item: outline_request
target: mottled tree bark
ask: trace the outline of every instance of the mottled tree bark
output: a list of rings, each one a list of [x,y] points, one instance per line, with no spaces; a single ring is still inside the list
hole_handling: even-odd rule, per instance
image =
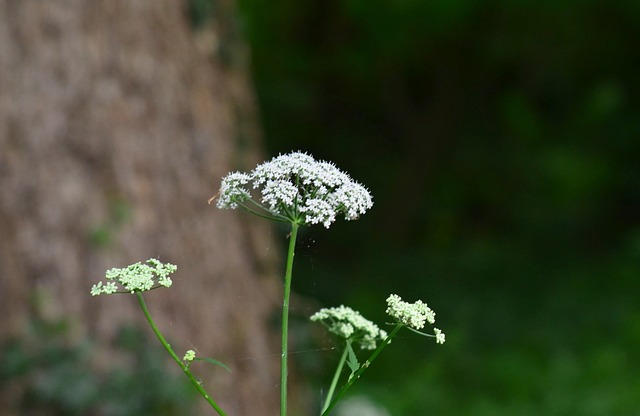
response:
[[[103,278],[105,270],[153,257],[179,265],[172,288],[150,292],[146,298],[153,315],[179,352],[195,347],[200,354],[222,360],[235,370],[231,373],[203,366],[202,377],[222,406],[234,415],[264,415],[278,413],[277,347],[266,325],[278,305],[280,284],[267,225],[235,212],[219,211],[206,202],[216,192],[221,177],[230,170],[251,167],[259,154],[252,97],[239,43],[227,45],[215,25],[199,35],[190,28],[182,2],[169,0],[76,0],[54,1],[8,0],[0,3],[0,312],[0,337],[18,336],[35,313],[72,320],[77,336],[108,340],[122,323],[133,322],[144,325],[134,297],[125,295],[89,297],[90,285]],[[222,61],[221,46],[241,54]]]

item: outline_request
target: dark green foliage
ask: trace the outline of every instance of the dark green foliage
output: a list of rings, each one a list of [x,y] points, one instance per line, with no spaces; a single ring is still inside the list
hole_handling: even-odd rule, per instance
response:
[[[0,348],[0,384],[3,394],[20,394],[20,414],[28,415],[32,414],[58,416],[84,416],[96,414],[108,416],[126,416],[157,415],[166,416],[191,414],[194,393],[182,375],[169,371],[165,353],[135,329],[122,328],[114,346],[119,361],[103,371],[99,371],[92,361],[95,351],[89,341],[71,341],[67,321],[51,323],[38,320],[33,322],[28,336],[5,342]]]
[[[347,342],[346,346],[348,353],[347,359],[347,363],[351,371],[351,375],[352,375],[360,368],[360,364],[351,345],[351,343]]]
[[[327,305],[347,304],[384,323],[384,299],[392,291],[411,301],[422,297],[438,312],[438,326],[447,333],[447,343],[440,347],[408,333],[393,342],[355,390],[370,391],[398,415],[627,415],[637,413],[639,359],[632,353],[640,347],[640,163],[640,51],[631,40],[640,37],[640,8],[637,1],[421,1],[283,1],[241,0],[244,22],[253,50],[254,73],[267,141],[273,154],[300,148],[337,164],[371,189],[376,206],[358,222],[337,224],[330,230],[302,230],[297,289]]]

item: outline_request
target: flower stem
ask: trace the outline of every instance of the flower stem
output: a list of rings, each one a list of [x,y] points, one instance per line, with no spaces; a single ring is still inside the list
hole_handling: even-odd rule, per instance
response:
[[[331,384],[326,398],[322,408],[322,414],[328,408],[334,393],[338,381],[344,365],[347,355],[348,351],[348,347],[345,347],[339,362]],[[349,343],[348,339],[346,342]]]
[[[322,412],[321,416],[327,416],[329,413],[350,387],[360,378],[362,374],[371,364],[385,347],[390,343],[392,339],[404,325],[399,323],[393,330],[381,343],[378,347],[372,354],[366,362],[362,364],[358,370],[353,374],[347,382],[340,390],[336,396],[326,409]]]
[[[220,416],[226,416],[225,413],[209,395],[198,380],[194,376],[189,369],[189,365],[183,363],[181,359],[177,356],[156,325],[151,316],[141,293],[142,292],[136,292],[136,297],[145,316],[153,331],[163,346],[172,358],[180,367],[199,393],[201,394]]]
[[[299,224],[293,222],[290,237],[287,259],[285,276],[282,315],[282,343],[281,366],[281,397],[280,416],[286,416],[287,412],[287,384],[288,370],[287,366],[288,354],[288,328],[289,306],[291,284],[293,264],[297,234],[299,228]]]

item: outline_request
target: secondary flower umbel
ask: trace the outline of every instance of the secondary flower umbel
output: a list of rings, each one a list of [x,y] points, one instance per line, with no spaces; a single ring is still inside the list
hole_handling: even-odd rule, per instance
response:
[[[380,330],[377,325],[366,319],[358,312],[346,306],[329,308],[323,308],[310,317],[311,321],[319,322],[326,326],[329,331],[343,338],[359,343],[362,349],[372,350],[376,348],[377,342],[386,338],[387,334],[384,330]]]
[[[275,220],[309,225],[321,223],[328,229],[338,215],[343,215],[346,220],[355,220],[373,206],[371,195],[367,189],[331,163],[322,161],[317,161],[309,155],[299,151],[279,156],[258,166],[251,173],[232,172],[222,179],[217,207],[234,209],[240,206],[255,214]],[[259,201],[253,199],[250,188],[260,190],[261,197]]]
[[[426,322],[433,325],[435,322],[435,312],[427,306],[428,305],[420,300],[413,303],[405,302],[398,295],[392,294],[387,298],[387,307],[386,311],[391,317],[395,318],[397,322],[417,331],[423,328]],[[423,334],[428,336],[435,337],[437,343],[442,344],[445,342],[445,335],[439,328],[434,328],[435,335]]]
[[[125,268],[112,268],[106,272],[107,283],[99,282],[92,287],[91,292],[92,297],[102,294],[123,293],[128,292],[132,293],[146,291],[153,289],[160,286],[170,287],[172,284],[172,279],[168,276],[177,270],[177,266],[169,263],[165,264],[156,259],[152,259],[146,260],[145,264],[139,262],[128,266]]]

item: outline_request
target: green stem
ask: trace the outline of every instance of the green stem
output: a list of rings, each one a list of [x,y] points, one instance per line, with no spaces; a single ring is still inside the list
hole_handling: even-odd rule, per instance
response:
[[[286,416],[287,412],[287,384],[288,370],[287,366],[288,352],[288,328],[289,306],[291,284],[293,264],[297,234],[299,228],[299,224],[293,222],[291,231],[287,259],[284,286],[283,304],[282,313],[282,344],[281,367],[281,397],[280,416]]]
[[[156,325],[151,316],[141,293],[142,292],[136,292],[137,299],[144,314],[153,331],[173,360],[178,364],[195,388],[216,411],[221,416],[226,416],[225,412],[221,409],[209,395],[198,380],[194,376],[189,369],[188,364],[184,364],[181,359],[177,356]]]
[[[347,382],[340,390],[328,407],[322,412],[321,416],[327,416],[329,413],[350,387],[360,378],[362,374],[371,364],[385,347],[390,343],[392,339],[404,325],[399,323],[393,330],[382,342],[365,363],[363,363],[359,369],[353,374]]]
[[[334,393],[338,381],[344,365],[347,355],[348,351],[348,347],[345,347],[339,362],[331,384],[326,398],[322,408],[322,414],[328,408]],[[349,343],[348,339],[346,342]]]
[[[273,213],[266,208],[251,199],[247,200],[269,214],[264,214],[257,211],[251,208],[243,202],[239,202],[236,204],[248,212],[252,214],[265,219],[274,221],[279,222],[287,222],[291,221],[286,217],[278,214]]]

